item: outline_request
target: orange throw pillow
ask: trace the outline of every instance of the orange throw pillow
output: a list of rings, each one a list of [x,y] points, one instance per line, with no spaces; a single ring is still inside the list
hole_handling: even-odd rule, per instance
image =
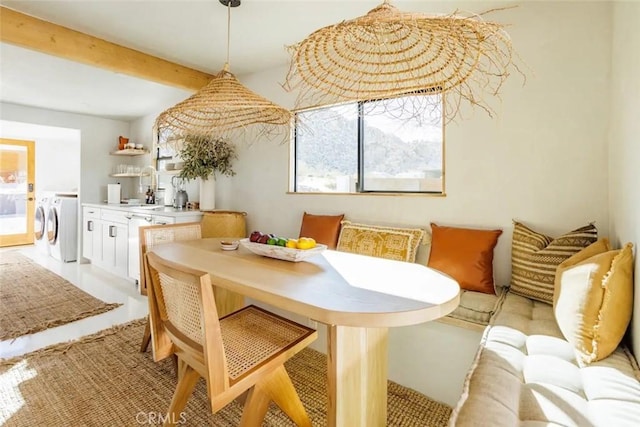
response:
[[[329,249],[334,249],[336,248],[340,231],[341,223],[344,217],[344,214],[335,216],[325,215],[315,215],[304,212],[299,237],[310,237],[316,240],[316,242],[327,245]]]
[[[432,240],[428,266],[449,275],[457,281],[462,289],[491,294],[495,294],[493,272],[493,265],[494,249],[503,230],[486,230],[461,228],[441,226],[431,223],[432,231]]]

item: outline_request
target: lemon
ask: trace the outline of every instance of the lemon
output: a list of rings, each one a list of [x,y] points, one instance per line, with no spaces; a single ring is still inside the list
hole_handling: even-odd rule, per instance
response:
[[[285,246],[288,248],[297,248],[297,243],[298,243],[296,239],[288,239]]]
[[[298,239],[297,246],[298,249],[310,249],[315,247],[316,246],[316,242],[313,238],[301,237],[302,238]]]

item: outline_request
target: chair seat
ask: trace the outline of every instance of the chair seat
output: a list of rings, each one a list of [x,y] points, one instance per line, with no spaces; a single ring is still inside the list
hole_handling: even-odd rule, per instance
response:
[[[229,378],[231,383],[236,382],[268,362],[273,358],[302,341],[307,337],[315,332],[314,330],[251,305],[246,307],[220,319],[221,332],[228,366]]]

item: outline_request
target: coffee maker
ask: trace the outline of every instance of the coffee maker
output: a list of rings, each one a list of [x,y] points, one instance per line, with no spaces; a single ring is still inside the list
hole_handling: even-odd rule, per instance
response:
[[[188,195],[185,189],[184,190],[185,184],[185,180],[177,176],[173,176],[171,181],[174,191],[173,207],[177,209],[185,209],[188,201]]]

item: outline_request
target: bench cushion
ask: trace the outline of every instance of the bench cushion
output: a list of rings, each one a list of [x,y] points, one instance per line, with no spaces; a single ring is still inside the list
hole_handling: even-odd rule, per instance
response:
[[[637,365],[628,351],[620,346],[610,357],[583,367],[579,367],[573,347],[563,337],[555,321],[551,305],[508,293],[503,303],[485,331],[475,360],[466,380],[462,396],[450,419],[450,426],[534,426],[543,425],[584,426],[636,426],[640,417],[640,384]]]
[[[497,295],[465,290],[461,290],[460,301],[459,306],[452,312],[448,315],[439,319],[442,323],[446,323],[481,331],[488,325],[491,318],[501,303],[506,293],[503,288],[498,288]]]

